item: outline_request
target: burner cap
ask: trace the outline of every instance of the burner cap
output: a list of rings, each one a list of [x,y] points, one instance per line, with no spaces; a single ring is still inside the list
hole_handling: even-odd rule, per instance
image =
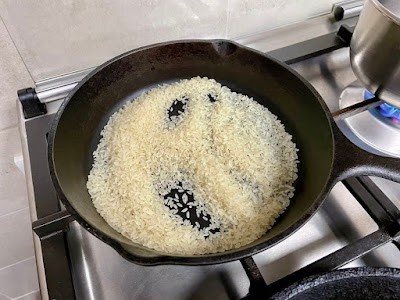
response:
[[[380,106],[361,113],[346,119],[338,123],[339,126],[349,139],[360,147],[368,151],[383,155],[398,157],[400,158],[400,124],[398,116],[400,117],[400,110],[386,103]],[[339,103],[340,109],[357,103],[363,100],[367,100],[375,96],[371,93],[366,91],[364,86],[358,80],[344,89],[340,97]]]

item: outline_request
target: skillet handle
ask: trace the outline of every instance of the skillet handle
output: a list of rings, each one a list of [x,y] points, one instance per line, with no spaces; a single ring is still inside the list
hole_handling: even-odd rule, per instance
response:
[[[349,177],[360,176],[364,175],[381,177],[393,181],[400,183],[400,159],[396,158],[380,156],[366,151],[353,144],[340,130],[335,124],[332,125],[333,129],[335,144],[335,150],[334,161],[332,170],[333,174],[332,178],[337,182]]]

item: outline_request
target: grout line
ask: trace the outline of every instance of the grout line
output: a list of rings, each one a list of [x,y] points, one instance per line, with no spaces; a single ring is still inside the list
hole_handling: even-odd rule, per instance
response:
[[[8,299],[12,299],[12,298],[0,292],[0,295],[6,297]]]
[[[19,261],[7,266],[0,268],[0,272],[6,269],[14,266],[20,263],[25,262],[33,258],[34,260],[35,258],[35,256],[30,256],[32,257],[29,257],[25,259]]]
[[[7,213],[3,215],[0,215],[0,220],[4,217],[11,216],[9,215],[15,214],[22,211],[22,210],[29,209],[29,205],[26,206],[26,207],[18,209],[14,211]]]
[[[26,296],[32,294],[39,292],[39,290],[35,290],[33,291],[32,291],[23,295],[19,296],[15,298],[11,298],[14,300],[21,299],[21,298]]]
[[[7,27],[5,22],[1,15],[0,16],[0,20],[2,24],[3,24],[6,31],[14,47],[17,52],[19,57],[20,57],[21,61],[25,68],[25,69],[27,72],[33,83],[34,85],[35,83],[35,81],[22,56],[14,41],[10,32]]]

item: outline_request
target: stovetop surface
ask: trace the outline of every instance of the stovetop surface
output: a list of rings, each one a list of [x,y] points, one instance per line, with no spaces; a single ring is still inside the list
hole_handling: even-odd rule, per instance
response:
[[[90,234],[74,221],[66,235],[68,242],[76,299],[233,299],[243,297],[248,293],[249,280],[239,262],[235,262],[211,266],[163,266],[149,267],[139,266],[129,262],[116,253],[113,249]],[[334,188],[318,212],[300,229],[281,243],[253,257],[266,282],[270,283],[350,243],[375,231],[378,227],[368,214],[342,183],[338,183]],[[323,97],[331,111],[339,110],[339,96],[343,89],[355,80],[349,61],[349,48],[343,48],[324,55],[303,61],[291,66],[312,84]],[[47,165],[45,135],[53,114],[60,102],[52,104],[46,117],[26,122],[27,138],[35,140],[29,148],[31,163],[42,168],[32,168],[37,173],[33,174],[35,198],[48,202],[48,206],[54,205],[56,196],[49,177]],[[400,267],[400,252],[390,243],[345,266],[359,266],[363,265]],[[378,185],[394,202],[400,209],[400,185],[386,180],[374,178]],[[38,135],[43,136],[41,140],[37,140]]]

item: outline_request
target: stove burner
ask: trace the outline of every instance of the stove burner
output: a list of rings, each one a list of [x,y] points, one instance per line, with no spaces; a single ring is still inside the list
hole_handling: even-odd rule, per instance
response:
[[[390,105],[391,104],[383,103],[379,108],[381,114],[386,117],[393,119],[393,121],[399,124],[400,122],[400,110]]]
[[[400,157],[400,110],[385,103],[380,106],[358,114],[337,123],[340,128],[347,137],[354,143],[365,150],[380,155],[384,155]],[[356,81],[351,84],[343,90],[340,96],[339,103],[340,109],[350,106],[364,100],[370,99],[375,96],[364,88],[360,82]]]
[[[391,119],[394,123],[399,124],[400,124],[400,109],[397,108],[387,103],[385,103],[376,108],[376,109],[380,114],[386,118]],[[364,95],[364,100],[368,100],[374,97],[374,94],[370,92],[367,90],[365,90]]]

